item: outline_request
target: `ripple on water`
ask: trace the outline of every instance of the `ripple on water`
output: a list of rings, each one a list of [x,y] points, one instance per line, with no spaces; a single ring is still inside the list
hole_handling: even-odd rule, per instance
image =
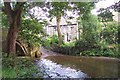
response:
[[[80,71],[78,71],[69,67],[65,67],[59,64],[58,64],[46,59],[42,59],[38,61],[37,60],[37,64],[40,68],[40,71],[45,75],[42,77],[46,78],[50,78],[48,77],[53,78],[84,78],[88,77],[87,74],[84,73]]]

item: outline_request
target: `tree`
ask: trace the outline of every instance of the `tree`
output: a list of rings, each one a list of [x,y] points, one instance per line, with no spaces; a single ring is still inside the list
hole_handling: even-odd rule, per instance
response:
[[[107,26],[107,22],[112,21],[113,21],[113,16],[112,12],[109,11],[111,10],[102,8],[99,10],[100,14],[98,14],[98,19],[103,23],[105,27]]]
[[[68,2],[52,2],[51,5],[52,9],[49,10],[50,16],[54,17],[55,16],[56,17],[57,25],[57,29],[59,41],[59,47],[61,45],[63,41],[61,32],[60,27],[60,25],[61,17],[64,16],[65,12],[69,7],[68,3],[69,4]]]
[[[117,12],[120,12],[120,1],[119,1],[114,4],[106,8],[103,8],[97,11],[101,13],[97,15],[102,19],[104,19],[104,22],[106,21],[107,22],[108,21],[112,21],[113,19],[112,20],[113,16],[111,11],[110,13],[110,9],[111,9]],[[120,41],[120,37],[119,39],[120,34],[119,36],[120,30],[118,25],[118,44]],[[105,25],[106,27],[106,24],[104,23]],[[119,23],[118,22],[118,24],[119,24]]]
[[[83,20],[81,20],[83,28],[82,26],[82,36],[81,34],[82,39],[83,39],[90,42],[96,42],[97,41],[98,31],[99,27],[97,26],[99,25],[98,21],[97,16],[95,16],[90,13],[86,14],[83,14],[82,18],[81,19]]]
[[[120,1],[116,3],[112,6],[114,6],[114,10],[118,12],[120,12]]]
[[[25,2],[12,2],[8,0],[4,0],[4,4],[3,9],[2,9],[5,14],[7,15],[9,24],[9,28],[7,38],[6,52],[9,54],[6,56],[10,56],[15,57],[16,46],[15,46],[18,33],[19,29],[21,26],[21,18],[22,12]],[[10,2],[7,2],[8,1]]]
[[[118,35],[117,37],[118,30],[118,26],[117,22],[113,21],[113,22],[107,24],[107,27],[102,30],[101,33],[103,35],[103,39],[109,44],[116,44],[117,40]]]
[[[117,12],[120,12],[120,1],[119,1],[114,4],[104,9],[112,9]],[[98,10],[98,12],[99,12],[99,11]]]
[[[41,43],[42,45],[41,41],[42,43],[42,38],[46,35],[43,29],[43,27],[45,23],[41,22],[36,21],[38,20],[32,19],[24,19],[26,20],[22,20],[22,25],[19,32],[18,38],[20,38],[24,41],[26,41],[26,43],[32,46],[40,46]]]
[[[92,19],[93,18],[93,14],[92,16],[90,12],[94,7],[94,2],[80,2],[78,3],[78,2],[73,4],[77,5],[73,8],[76,8],[73,10],[77,10],[79,15],[78,20],[78,26],[79,38],[80,40],[81,32],[82,29],[82,35],[85,37],[87,33],[88,32],[92,32],[91,31],[89,31],[93,29],[95,24],[91,21],[95,21],[93,20],[96,18]],[[89,34],[90,33],[88,33],[88,34]]]

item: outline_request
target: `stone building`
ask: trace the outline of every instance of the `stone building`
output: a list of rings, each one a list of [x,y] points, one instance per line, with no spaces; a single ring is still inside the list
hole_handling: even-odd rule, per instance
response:
[[[73,20],[72,22],[68,24],[64,18],[62,16],[60,24],[60,28],[62,35],[64,39],[62,40],[65,42],[70,42],[75,40],[78,39],[78,27],[77,23]],[[55,18],[51,21],[53,22],[48,22],[51,24],[47,26],[44,27],[46,28],[44,28],[46,32],[49,36],[56,35],[57,35],[57,30],[56,19]]]

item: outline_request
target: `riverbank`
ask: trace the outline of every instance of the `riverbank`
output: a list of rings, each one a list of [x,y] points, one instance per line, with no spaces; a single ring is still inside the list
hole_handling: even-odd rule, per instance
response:
[[[59,53],[56,53],[52,51],[46,49],[42,47],[41,49],[42,53],[41,59],[39,58],[35,59],[37,58],[23,57],[17,57],[14,59],[5,57],[5,55],[3,55],[2,60],[2,78],[59,78],[74,78],[79,77],[83,78],[88,77],[107,77],[114,78],[119,76],[119,71],[118,69],[120,65],[120,59],[117,58],[101,57],[77,56],[63,55]],[[43,74],[47,74],[47,76],[45,75]],[[67,76],[68,74],[70,75],[68,76]],[[72,73],[70,74],[68,73]]]
[[[115,57],[111,57],[97,56],[80,56],[68,55],[55,52],[52,51],[44,48],[45,47],[39,47],[41,48],[41,52],[42,52],[41,58],[45,58],[51,56],[69,56],[73,57],[71,56],[78,57],[84,57],[82,58],[86,57],[93,58],[95,59],[95,58],[107,60],[120,60],[120,59]]]
[[[42,72],[41,74],[38,70],[38,67],[36,66],[34,62],[35,62],[36,59],[33,59],[29,57],[23,57],[9,58],[5,56],[5,53],[3,53],[2,58],[2,78],[11,78],[9,79],[14,78],[38,78],[42,77]],[[34,75],[37,74],[38,74],[39,72],[39,75]]]

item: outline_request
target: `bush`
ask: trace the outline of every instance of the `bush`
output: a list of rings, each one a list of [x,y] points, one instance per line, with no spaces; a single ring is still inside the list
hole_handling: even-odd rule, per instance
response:
[[[99,46],[94,42],[90,41],[86,41],[80,40],[81,41],[76,41],[75,46],[76,49],[79,49],[80,53],[82,51],[88,50],[94,48],[100,48],[100,46]]]
[[[118,30],[119,26],[118,23],[114,22],[110,23],[109,22],[107,26],[109,27],[104,28],[100,33],[100,34],[107,43],[112,44],[116,43],[117,42],[118,34]]]
[[[56,45],[58,44],[58,40],[57,36],[53,36],[49,38],[44,42],[46,43],[44,43],[46,47],[50,47],[48,48],[52,50],[52,51],[68,55],[75,55],[90,56],[99,56],[114,57],[120,57],[120,55],[118,51],[118,47],[120,47],[116,45],[118,44],[113,44],[111,48],[109,46],[111,45],[104,40],[95,41],[81,40],[75,41],[77,42],[64,43],[60,46]]]
[[[82,41],[78,41],[74,43],[69,43],[63,44],[59,47],[57,46],[51,50],[53,50],[53,51],[68,55],[73,55],[88,56],[99,56],[114,57],[120,57],[120,55],[118,51],[118,46],[114,46],[113,48],[109,48],[108,46],[109,44],[101,42],[98,43],[100,44],[94,44],[96,43],[93,44],[92,42]]]
[[[81,52],[80,51],[80,55],[85,56],[99,56],[112,57],[118,57],[119,59],[120,55],[117,50],[113,50],[108,48],[105,49],[101,49],[101,50],[94,49]]]
[[[57,35],[54,35],[50,37],[45,40],[42,41],[42,46],[43,46],[48,49],[50,49],[58,44],[58,39]]]
[[[60,46],[54,46],[56,47],[52,48],[52,52],[53,51],[60,53],[69,55],[73,55],[74,53],[73,52],[74,46],[74,42],[70,42],[72,43],[65,43]]]

